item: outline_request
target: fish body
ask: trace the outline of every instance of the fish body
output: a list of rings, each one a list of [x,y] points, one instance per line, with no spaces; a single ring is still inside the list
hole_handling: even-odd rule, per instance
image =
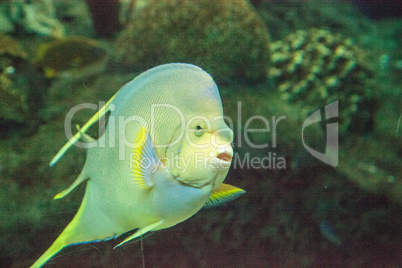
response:
[[[138,229],[134,234],[128,237],[117,246],[136,238],[147,232],[171,227],[189,218],[204,206],[213,206],[233,199],[243,193],[242,189],[223,183],[231,163],[233,151],[230,145],[233,139],[233,133],[224,122],[222,105],[218,90],[211,76],[195,65],[174,63],[159,66],[143,73],[121,88],[103,108],[81,128],[78,132],[59,152],[52,161],[51,166],[75,143],[80,139],[84,141],[87,148],[87,158],[82,171],[74,183],[67,189],[56,195],[55,200],[64,197],[82,182],[87,181],[85,194],[81,205],[74,218],[51,246],[31,267],[40,267],[64,247],[75,244],[107,240],[117,237],[131,230]],[[84,134],[88,128],[108,112],[110,111],[108,123],[104,133],[97,141]]]

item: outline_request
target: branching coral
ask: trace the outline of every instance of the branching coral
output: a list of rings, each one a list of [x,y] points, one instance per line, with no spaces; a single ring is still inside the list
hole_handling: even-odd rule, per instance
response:
[[[151,0],[137,12],[128,25],[118,38],[116,49],[119,57],[122,62],[129,65],[148,66],[169,62],[184,62],[197,64],[219,80],[246,79],[253,82],[266,78],[266,71],[269,61],[269,39],[267,29],[249,3],[244,0],[229,0],[217,1],[201,0],[197,1],[185,0]]]
[[[366,59],[366,52],[354,45],[350,39],[337,34],[332,34],[326,30],[312,29],[307,31],[301,30],[289,35],[283,40],[271,44],[271,62],[272,66],[269,71],[269,77],[274,80],[278,89],[284,98],[294,103],[300,103],[305,109],[307,113],[311,113],[320,108],[339,99],[341,129],[343,133],[353,128],[359,131],[365,130],[372,119],[373,108],[372,101],[373,96],[371,80],[374,76],[373,67]],[[359,120],[355,119],[359,112]]]

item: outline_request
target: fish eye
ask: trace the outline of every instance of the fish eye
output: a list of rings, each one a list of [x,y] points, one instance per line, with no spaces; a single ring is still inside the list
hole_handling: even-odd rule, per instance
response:
[[[201,124],[197,124],[195,128],[195,133],[197,136],[201,136],[203,133],[203,129],[204,129],[202,125]]]

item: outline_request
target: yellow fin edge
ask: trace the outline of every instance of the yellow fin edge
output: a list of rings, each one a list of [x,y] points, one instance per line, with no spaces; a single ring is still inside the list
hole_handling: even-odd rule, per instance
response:
[[[153,142],[147,130],[144,126],[141,126],[140,130],[134,143],[134,147],[132,151],[132,157],[131,161],[133,164],[131,172],[133,176],[134,181],[139,188],[144,189],[148,189],[152,187],[153,183],[152,179],[154,175],[154,173],[158,170],[161,163],[158,157],[157,157]]]
[[[144,126],[141,126],[140,130],[134,143],[134,148],[132,151],[134,157],[136,157],[135,159],[131,159],[134,163],[133,167],[132,168],[132,172],[134,179],[134,180],[138,187],[144,189],[148,189],[149,187],[147,185],[145,175],[146,177],[146,175],[143,170],[140,163],[143,155],[144,147],[147,141],[147,136],[148,132]]]
[[[235,199],[246,192],[246,191],[240,188],[227,184],[222,184],[219,188],[213,191],[209,199],[203,207],[204,208],[214,207],[233,200]]]

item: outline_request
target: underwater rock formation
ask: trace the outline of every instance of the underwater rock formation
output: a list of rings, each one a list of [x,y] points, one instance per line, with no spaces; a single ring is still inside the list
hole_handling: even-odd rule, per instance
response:
[[[27,58],[27,54],[25,50],[21,47],[17,41],[10,37],[6,35],[2,34],[0,34],[0,56],[4,57],[5,56],[9,56],[9,57],[25,59]]]
[[[25,50],[25,46],[20,45],[18,41],[6,35],[0,34],[0,130],[0,139],[24,135],[29,135],[35,132],[41,121],[38,115],[38,111],[42,106],[46,93],[47,83],[31,64],[29,56]]]
[[[10,19],[15,25],[19,25],[28,32],[32,32],[37,34],[50,36],[56,38],[62,38],[64,35],[64,26],[60,23],[56,17],[56,11],[54,5],[54,1],[50,0],[29,1],[19,0],[11,0],[7,1]]]
[[[121,26],[119,20],[120,0],[85,0],[90,10],[95,30],[98,35],[104,37],[109,37],[113,36],[116,32],[120,30]]]
[[[119,59],[125,64],[132,66],[148,67],[167,62],[183,62],[192,63],[200,66],[220,81],[228,81],[234,79],[246,79],[253,82],[265,79],[267,67],[269,63],[269,36],[265,26],[248,1],[240,0],[210,1],[205,0],[195,1],[186,0],[174,1],[164,0],[160,1],[152,0],[135,13],[128,25],[122,32],[118,38],[116,48]]]
[[[349,130],[360,132],[371,130],[373,117],[376,108],[375,106],[372,79],[374,75],[374,66],[366,58],[367,53],[353,44],[352,40],[337,34],[332,34],[328,31],[319,29],[311,29],[307,31],[301,30],[289,35],[283,40],[271,44],[271,62],[272,66],[269,71],[269,76],[275,83],[283,98],[293,103],[300,103],[307,114],[313,113],[318,108],[339,100],[340,110],[340,133],[344,134]]]
[[[266,25],[270,31],[271,40],[281,40],[290,34],[300,30],[304,30],[312,28],[324,28],[333,33],[339,33],[345,36],[353,36],[354,40],[360,44],[364,44],[371,41],[366,35],[379,34],[372,31],[375,27],[352,3],[345,1],[340,1],[336,0],[330,1],[313,0],[307,1],[293,0],[279,1],[275,0],[269,1],[264,1],[257,10]]]
[[[0,34],[0,121],[5,120],[10,120],[22,122],[28,111],[27,100],[27,92],[17,86],[13,80],[13,75],[15,74],[17,66],[27,59],[27,54],[17,41],[10,37]]]
[[[5,1],[0,1],[0,33],[10,33],[14,31],[14,24],[9,17],[8,12],[8,3]]]

